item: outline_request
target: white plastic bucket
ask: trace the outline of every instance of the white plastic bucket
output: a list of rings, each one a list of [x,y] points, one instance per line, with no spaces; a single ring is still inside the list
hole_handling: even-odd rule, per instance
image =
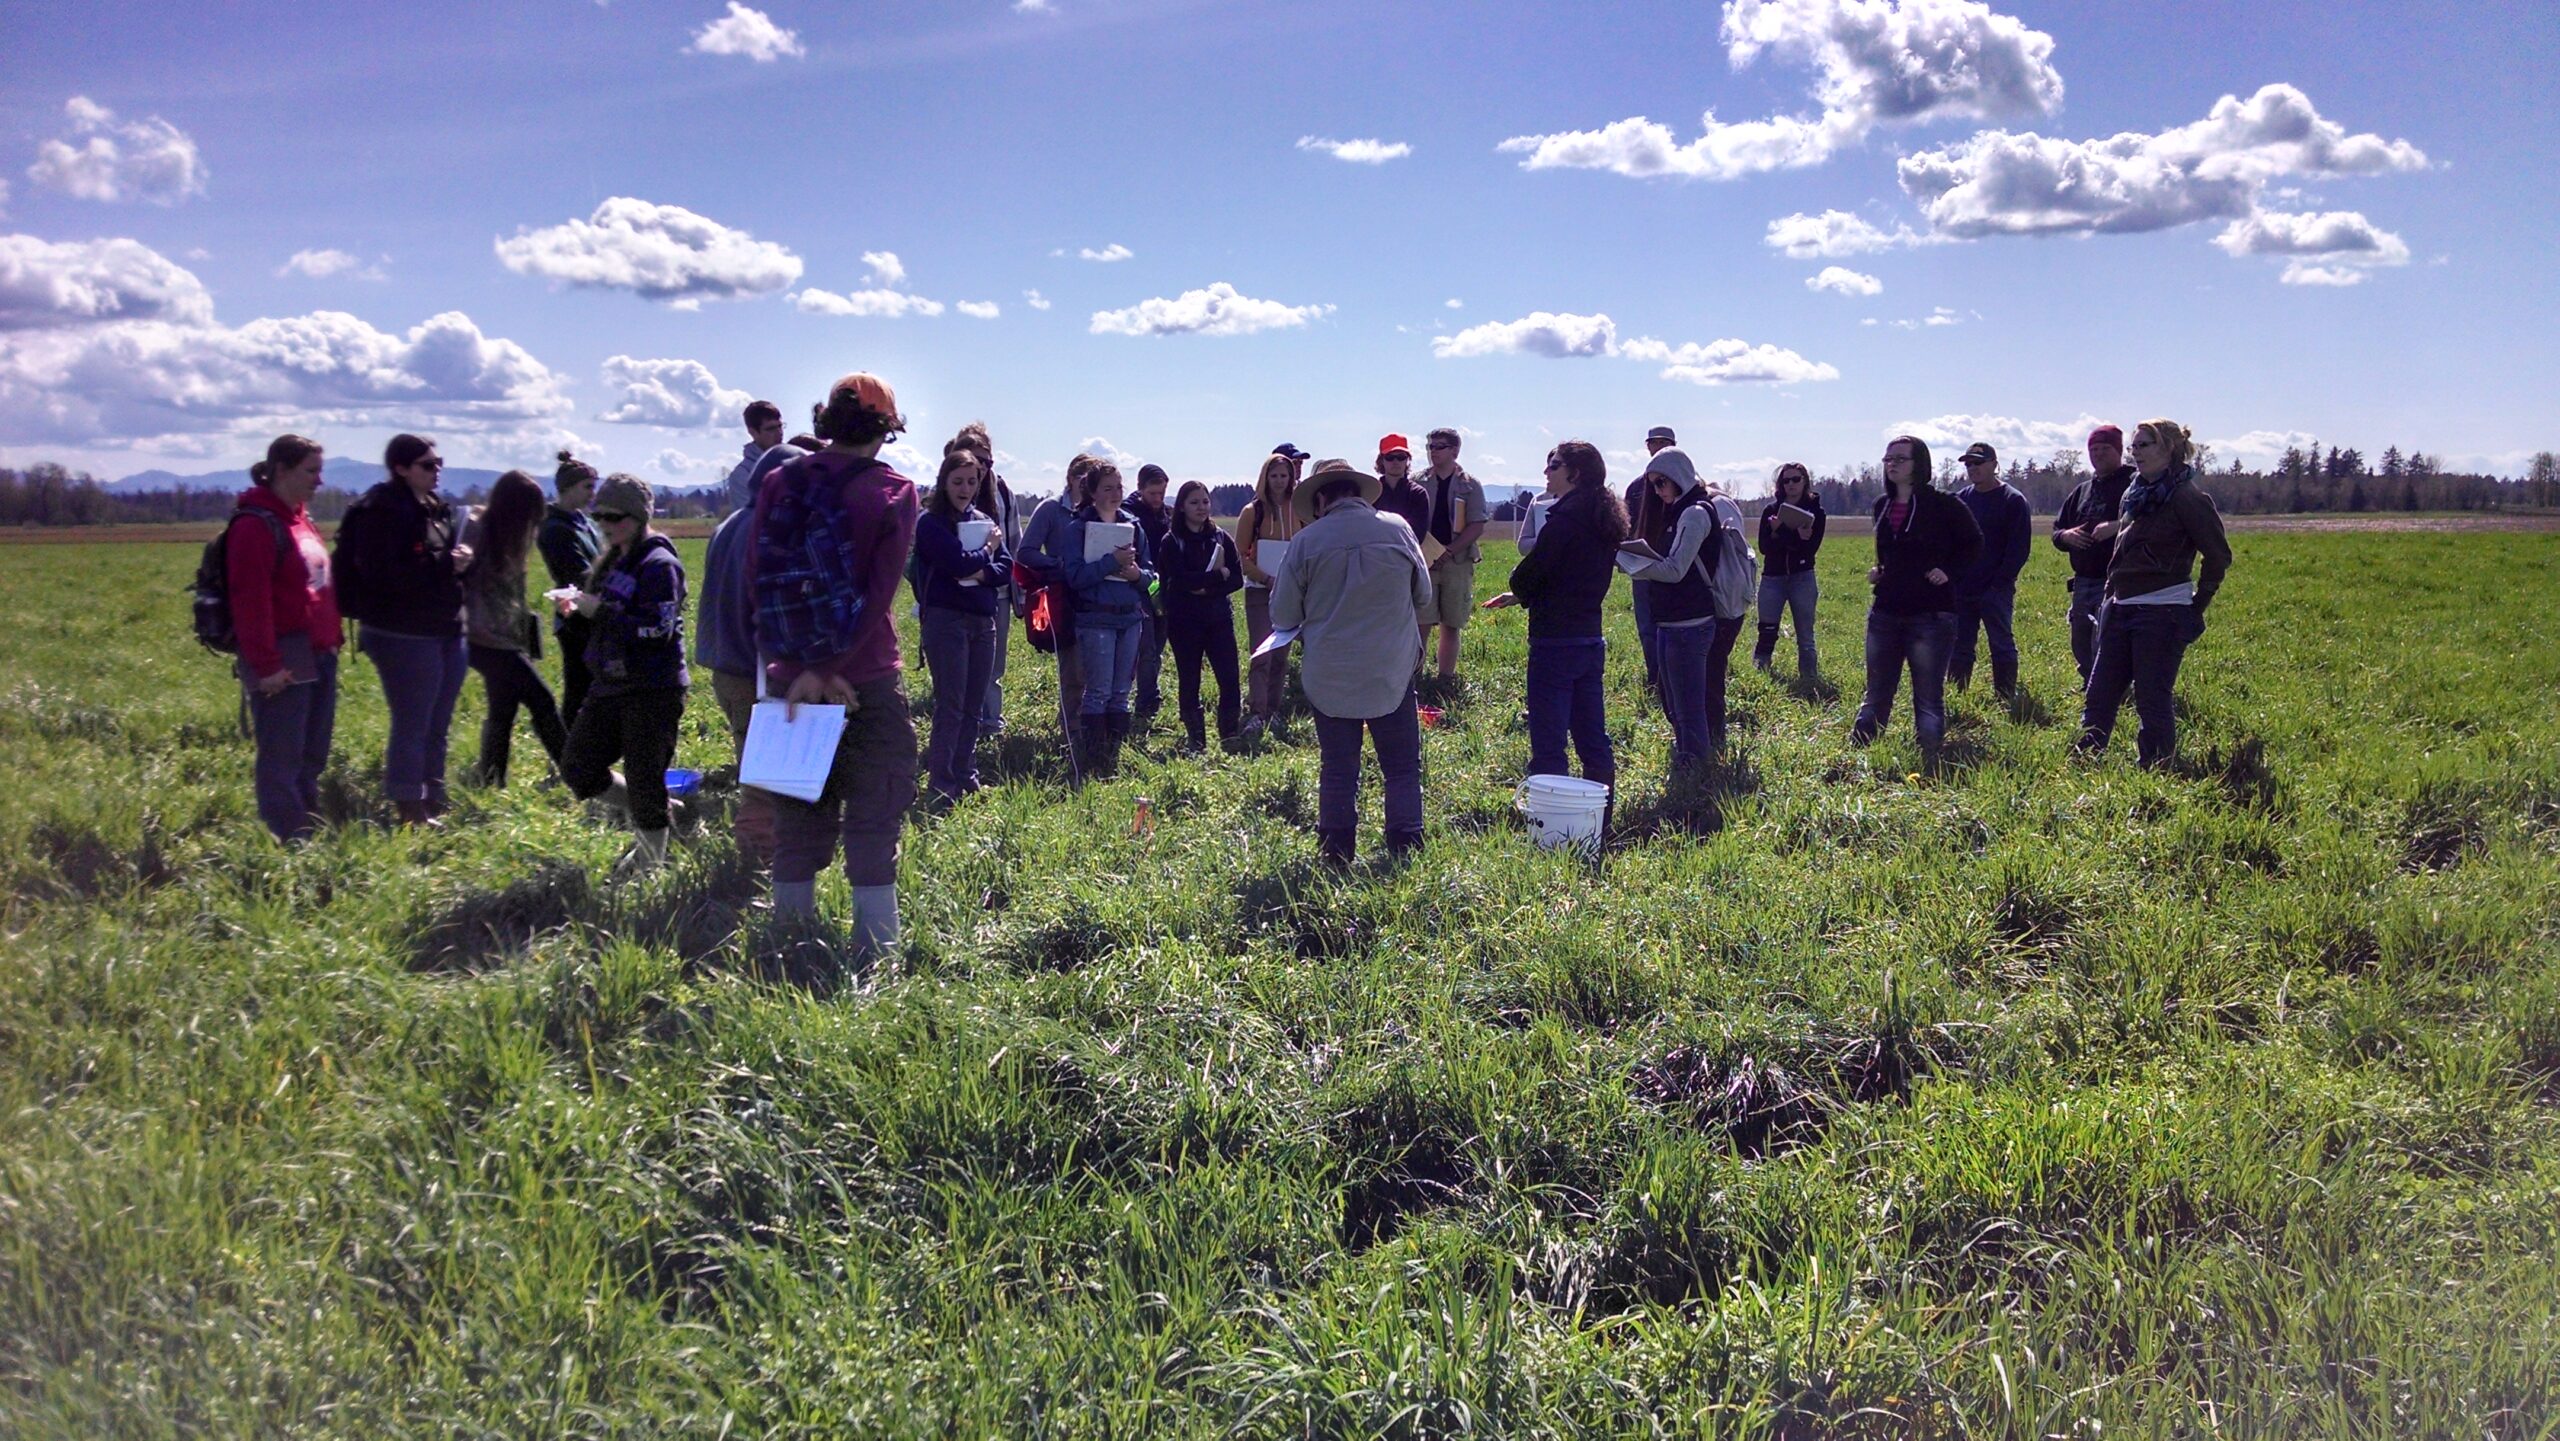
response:
[[[1611,790],[1607,784],[1559,775],[1541,775],[1525,778],[1515,793],[1515,809],[1520,812],[1539,847],[1573,846],[1585,850],[1596,849]]]

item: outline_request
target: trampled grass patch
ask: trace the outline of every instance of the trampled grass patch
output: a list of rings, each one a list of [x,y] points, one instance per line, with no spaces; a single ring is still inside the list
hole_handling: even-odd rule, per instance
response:
[[[2020,601],[2027,697],[1954,699],[1949,767],[1924,774],[1904,714],[1871,750],[1849,748],[1863,559],[1846,536],[1824,558],[1823,683],[1738,673],[1732,763],[1677,784],[1619,611],[1608,682],[1623,781],[1614,842],[1593,860],[1533,849],[1508,812],[1521,765],[1519,617],[1484,618],[1426,748],[1431,831],[1410,863],[1327,871],[1315,859],[1313,736],[1302,715],[1257,748],[1191,759],[1160,724],[1116,780],[1069,791],[1035,653],[1017,641],[991,791],[907,830],[901,953],[855,969],[833,937],[774,928],[712,788],[668,873],[632,884],[606,874],[622,843],[525,766],[430,837],[380,828],[381,706],[368,664],[351,657],[322,838],[288,854],[256,825],[228,677],[185,638],[186,545],[21,547],[0,579],[0,925],[0,1415],[12,1435],[874,1435],[2552,1436],[2560,1417],[2560,645],[2539,614],[2551,534],[2243,534],[2232,582],[2185,669],[2180,767],[2076,764],[2059,561],[2040,551]],[[681,761],[717,767],[726,743],[706,692],[688,712]],[[476,733],[476,685],[455,724],[457,756]]]

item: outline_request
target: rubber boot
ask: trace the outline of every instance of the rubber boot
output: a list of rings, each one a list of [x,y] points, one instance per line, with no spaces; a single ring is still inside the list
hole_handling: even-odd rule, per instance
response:
[[[1326,864],[1336,867],[1347,867],[1354,861],[1356,853],[1355,834],[1349,830],[1319,829],[1318,834],[1321,857]]]
[[[1757,627],[1757,637],[1752,659],[1754,667],[1764,672],[1770,671],[1780,628],[1779,624],[1763,623]]]
[[[1135,717],[1129,712],[1106,714],[1105,765],[1107,774],[1118,775],[1123,747],[1135,728]]]
[[[896,885],[852,887],[853,916],[852,941],[857,954],[864,959],[875,959],[897,947],[901,929]]]
[[[815,883],[815,879],[797,882],[776,881],[772,887],[773,911],[777,918],[806,918],[815,915]]]
[[[1085,775],[1089,779],[1108,779],[1111,775],[1107,717],[1100,715],[1089,715],[1081,718]]]
[[[635,829],[633,847],[616,869],[621,876],[634,877],[649,875],[663,868],[668,857],[671,832],[668,828]]]

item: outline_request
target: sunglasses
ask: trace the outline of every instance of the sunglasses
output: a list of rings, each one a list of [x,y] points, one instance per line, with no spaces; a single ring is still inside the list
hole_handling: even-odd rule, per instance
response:
[[[1990,457],[1983,457],[1969,456],[1963,458],[1963,463],[1968,466],[1981,466],[1990,465],[1994,463]]]
[[[446,463],[439,457],[430,457],[412,463],[416,467],[428,469],[432,471],[440,471]]]
[[[631,514],[617,511],[596,511],[595,518],[601,523],[613,523],[633,520],[638,518]]]
[[[1446,443],[1432,442],[1426,444],[1426,449],[1431,451],[1452,450],[1456,448],[1455,443]]]
[[[2159,443],[2153,439],[2147,438],[2139,438],[2131,443],[2131,448],[2135,450],[2157,448]]]

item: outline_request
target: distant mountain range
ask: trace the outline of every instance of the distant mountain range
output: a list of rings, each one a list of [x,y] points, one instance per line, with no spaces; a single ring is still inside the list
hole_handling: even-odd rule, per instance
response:
[[[233,469],[188,475],[157,469],[141,471],[107,483],[105,489],[112,494],[150,491],[238,491],[249,484],[245,466]],[[383,477],[379,466],[359,463],[343,466],[333,464],[324,470],[324,477],[333,488],[362,491]],[[488,489],[502,472],[450,467],[443,472],[441,487],[457,493]]]

